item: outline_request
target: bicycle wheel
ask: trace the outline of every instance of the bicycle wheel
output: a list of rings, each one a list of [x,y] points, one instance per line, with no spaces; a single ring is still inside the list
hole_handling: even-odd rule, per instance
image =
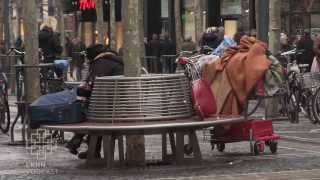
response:
[[[9,106],[8,102],[7,93],[5,93],[4,89],[0,88],[0,128],[3,133],[7,133],[9,131],[10,125],[10,115]]]
[[[311,90],[309,89],[303,89],[300,98],[300,108],[301,110],[310,121],[310,122],[314,124],[318,122],[318,121],[314,116],[314,114],[312,110],[312,102],[314,98],[314,96]]]
[[[297,97],[296,93],[292,93],[288,96],[287,103],[287,108],[286,106],[288,118],[291,123],[298,123],[299,121],[299,111],[300,109],[298,101],[298,95]]]
[[[312,112],[316,122],[319,122],[320,120],[320,89],[319,87],[316,91],[316,92],[313,99],[312,100]]]

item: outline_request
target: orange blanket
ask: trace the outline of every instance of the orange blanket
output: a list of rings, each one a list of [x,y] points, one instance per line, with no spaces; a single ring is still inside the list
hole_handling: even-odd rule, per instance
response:
[[[239,115],[242,111],[246,104],[247,100],[255,86],[258,80],[262,78],[269,67],[271,63],[266,54],[267,48],[266,44],[250,37],[244,36],[241,40],[238,46],[227,49],[221,59],[205,66],[203,73],[203,78],[207,83],[211,85],[211,89],[216,98],[218,110],[216,115]]]

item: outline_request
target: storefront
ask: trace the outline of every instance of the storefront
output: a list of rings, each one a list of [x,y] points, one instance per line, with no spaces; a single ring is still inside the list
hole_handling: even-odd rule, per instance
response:
[[[282,25],[283,31],[287,32],[291,35],[302,34],[305,30],[309,30],[311,33],[318,32],[319,32],[320,28],[320,1],[316,0],[284,0],[282,4],[283,8],[282,19]]]

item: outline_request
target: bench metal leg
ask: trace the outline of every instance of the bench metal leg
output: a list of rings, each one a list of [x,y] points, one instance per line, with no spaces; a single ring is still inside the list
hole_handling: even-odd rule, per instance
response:
[[[183,132],[177,132],[176,135],[176,163],[179,164],[183,164],[184,160],[184,137],[185,133]]]
[[[201,152],[197,136],[195,131],[192,131],[189,136],[190,140],[190,143],[192,147],[193,151],[193,155],[195,160],[201,160],[202,156],[201,157]]]
[[[123,163],[124,161],[124,150],[123,135],[122,137],[121,135],[117,137],[118,141],[118,147],[119,155],[119,159],[120,163]]]
[[[174,134],[173,132],[169,132],[169,138],[171,147],[172,155],[175,156],[176,154],[176,144]]]
[[[114,162],[114,155],[115,141],[115,137],[111,135],[111,136],[109,135],[107,136],[103,136],[103,147],[104,155],[104,159],[108,168],[112,167]]]
[[[96,135],[90,135],[90,137],[88,147],[87,161],[90,165],[91,164],[97,163],[96,151],[96,147],[98,140],[98,136]]]
[[[167,146],[167,137],[166,133],[163,133],[162,136],[162,159],[165,163],[166,162],[168,161]]]

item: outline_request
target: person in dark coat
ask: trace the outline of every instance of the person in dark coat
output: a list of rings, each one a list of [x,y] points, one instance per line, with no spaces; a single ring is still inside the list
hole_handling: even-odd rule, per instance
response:
[[[148,45],[148,51],[149,56],[152,56],[152,58],[148,58],[146,59],[147,63],[147,68],[149,72],[154,73],[158,72],[161,66],[160,59],[160,42],[157,34],[153,34],[152,37],[152,38]],[[155,68],[156,67],[158,68]]]
[[[72,43],[71,50],[71,58],[72,56],[71,66],[70,71],[71,69],[71,77],[73,77],[76,81],[80,81],[82,79],[81,74],[81,70],[83,69],[83,65],[85,61],[85,57],[78,52],[86,51],[84,50],[86,49],[85,45],[81,40],[81,39],[77,37],[78,38],[74,38]]]
[[[302,54],[297,56],[298,63],[301,64],[309,64],[308,71],[310,71],[314,56],[313,45],[314,44],[313,40],[312,40],[309,32],[307,30],[304,34],[304,35],[300,41],[298,42],[297,46],[297,50],[303,50]]]
[[[213,49],[216,49],[220,44],[220,43],[224,40],[220,38],[219,30],[215,27],[209,27],[206,31],[202,36],[201,40],[200,41],[200,46],[202,49],[202,53],[206,53],[207,52],[203,52],[203,48],[201,47],[207,46]]]
[[[160,61],[161,59],[159,66],[160,67],[157,71],[157,73],[172,73],[175,68],[174,66],[175,64],[175,58],[173,59],[169,56],[166,57],[166,55],[176,55],[174,43],[170,40],[169,35],[166,33],[160,35],[159,47],[160,55]]]
[[[39,35],[39,48],[41,48],[44,58],[44,62],[47,63],[53,63],[56,58],[56,56],[58,56],[62,53],[63,49],[61,45],[60,40],[59,38],[60,34],[53,31],[51,27],[45,26],[40,30]]]
[[[96,77],[123,75],[124,71],[124,64],[121,58],[117,53],[109,49],[105,46],[101,44],[90,45],[86,50],[89,63],[89,72],[86,81],[87,87],[91,87],[88,89],[92,89],[94,82]],[[87,152],[82,152],[78,153],[77,150],[80,146],[84,138],[85,134],[75,134],[73,138],[68,142],[67,147],[72,154],[78,154],[79,159],[83,159],[87,157]],[[87,89],[79,88],[78,87],[77,94],[80,96],[88,98],[91,96],[91,91]],[[102,139],[103,138],[99,137],[97,145],[96,157],[100,157],[101,143]]]

